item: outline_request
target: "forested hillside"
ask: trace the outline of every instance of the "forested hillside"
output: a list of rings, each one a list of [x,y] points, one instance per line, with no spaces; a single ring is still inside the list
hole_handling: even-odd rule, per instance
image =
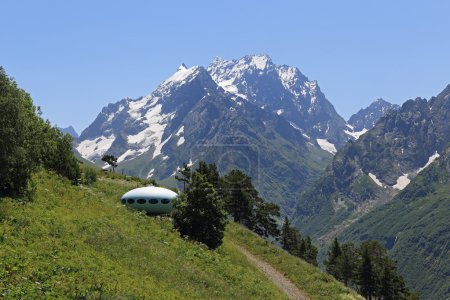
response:
[[[398,195],[388,204],[368,214],[362,219],[348,228],[341,236],[344,240],[361,241],[368,239],[375,239],[379,241],[389,249],[389,254],[398,262],[399,270],[404,277],[409,286],[414,287],[421,292],[422,299],[447,299],[450,295],[448,280],[450,269],[449,245],[450,235],[449,217],[450,213],[450,147],[445,154],[438,159],[422,172]]]

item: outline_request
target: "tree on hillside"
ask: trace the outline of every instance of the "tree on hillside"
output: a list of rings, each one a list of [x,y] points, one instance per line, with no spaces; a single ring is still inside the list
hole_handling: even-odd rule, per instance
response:
[[[335,238],[329,250],[328,249],[328,254],[327,258],[324,262],[326,269],[327,272],[332,275],[336,278],[341,278],[341,272],[339,264],[339,258],[341,257],[342,253],[340,245],[337,239],[338,238]]]
[[[232,170],[220,180],[221,195],[225,200],[226,209],[235,221],[243,225],[264,237],[272,236],[277,238],[279,234],[278,227],[276,223],[276,218],[280,216],[280,210],[278,205],[266,202],[260,197],[249,176],[239,170]],[[209,172],[214,174],[214,170]]]
[[[349,286],[354,286],[367,299],[395,299],[404,300],[417,298],[417,294],[411,294],[402,277],[397,273],[395,263],[387,254],[386,250],[379,242],[370,240],[363,243],[358,248],[352,243],[346,243],[339,246],[339,250],[337,250],[338,243],[336,239],[331,246],[328,254],[328,258],[326,262],[327,272],[331,274],[344,283]]]
[[[280,208],[277,204],[269,203],[264,202],[261,198],[258,198],[255,209],[254,214],[254,232],[264,237],[268,237],[270,236],[274,237],[278,237],[280,233],[279,229],[278,229],[276,217],[280,217]]]
[[[280,240],[281,245],[283,249],[290,253],[292,253],[297,245],[298,244],[298,240],[297,235],[293,234],[296,233],[293,231],[289,221],[288,217],[286,216],[283,224],[281,229]]]
[[[4,69],[0,66],[0,104],[2,116],[0,120],[0,197],[5,196],[15,197],[20,196],[31,196],[29,184],[32,173],[40,166],[53,171],[74,181],[80,177],[80,171],[78,163],[72,152],[72,139],[60,132],[56,127],[52,127],[50,122],[42,120],[40,109],[35,107],[29,94],[17,87],[16,83],[6,75]]]
[[[30,180],[32,172],[36,169],[39,163],[39,149],[35,139],[36,129],[34,125],[38,118],[30,96],[22,90],[18,88],[15,82],[7,76],[3,68],[0,67],[0,104],[2,117],[0,119],[0,196],[20,196],[26,193],[28,181]]]
[[[239,170],[233,170],[224,176],[224,188],[226,209],[233,218],[235,222],[242,224],[251,229],[253,229],[253,214],[252,216],[253,209],[257,196],[257,192],[252,186],[250,177],[241,171]]]
[[[341,245],[341,255],[337,258],[338,266],[338,271],[339,277],[334,276],[342,281],[348,287],[351,282],[355,281],[355,277],[358,264],[358,250],[353,243],[346,243]]]
[[[194,173],[189,184],[189,189],[174,202],[175,210],[173,214],[174,226],[180,233],[181,235],[202,243],[206,245],[211,249],[215,249],[221,245],[227,220],[227,215],[222,202],[213,186],[206,180],[205,176],[198,173]]]
[[[112,169],[113,174],[114,172],[116,167],[118,166],[117,162],[118,158],[112,155],[106,154],[104,156],[103,154],[102,161],[103,161],[110,165]]]
[[[376,287],[376,279],[373,268],[372,260],[368,249],[364,248],[362,255],[362,262],[360,268],[359,274],[359,278],[360,292],[366,299],[371,300],[375,293]]]
[[[186,192],[186,185],[190,182],[192,174],[191,169],[191,168],[187,163],[183,163],[183,167],[178,170],[178,173],[182,174],[180,176],[175,174],[175,179],[183,183],[183,192]]]
[[[311,264],[316,266],[318,265],[317,260],[318,249],[312,243],[310,236],[306,236],[306,238],[302,239],[301,242],[300,248],[301,250],[299,256]]]
[[[280,241],[283,249],[291,254],[301,258],[313,265],[317,265],[317,259],[318,249],[313,245],[309,236],[303,239],[297,229],[291,226],[289,221],[286,216],[282,227]]]
[[[209,183],[213,185],[213,186],[217,191],[219,190],[220,178],[219,173],[217,169],[217,167],[215,163],[208,164],[204,161],[200,161],[197,169],[196,170],[197,173],[204,175],[206,179]]]
[[[81,177],[81,172],[79,166],[79,164],[72,151],[72,143],[73,139],[69,134],[64,134],[56,127],[52,127],[48,121],[46,122],[42,122],[42,129],[41,134],[43,146],[41,155],[43,164],[46,169],[55,171],[56,173],[65,177],[75,182]]]

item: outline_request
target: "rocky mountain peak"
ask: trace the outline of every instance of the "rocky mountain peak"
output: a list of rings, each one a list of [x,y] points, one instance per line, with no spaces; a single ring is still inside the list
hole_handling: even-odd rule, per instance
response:
[[[333,148],[340,148],[350,137],[345,134],[345,122],[337,113],[332,105],[320,90],[317,81],[311,81],[296,67],[275,64],[268,55],[247,55],[240,59],[228,60],[217,58],[206,68],[216,83],[226,91],[241,97],[256,104],[265,110],[280,115],[301,131],[315,142],[319,139],[327,144],[331,144]]]
[[[355,114],[349,118],[348,123],[352,128],[354,132],[353,134],[358,136],[373,128],[380,118],[387,114],[389,111],[398,110],[401,106],[394,104],[392,104],[382,98],[378,98],[378,99],[372,102],[368,107],[361,109]]]

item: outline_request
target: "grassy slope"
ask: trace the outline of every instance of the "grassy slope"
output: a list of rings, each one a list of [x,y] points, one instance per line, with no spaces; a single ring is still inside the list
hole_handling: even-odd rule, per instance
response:
[[[202,246],[180,239],[167,218],[150,218],[138,212],[127,209],[117,201],[124,192],[140,183],[103,177],[91,187],[72,186],[67,181],[50,174],[41,172],[34,177],[37,187],[37,197],[33,203],[21,204],[3,199],[0,205],[0,298],[66,298],[80,296],[97,297],[101,294],[105,297],[168,299],[187,298],[284,299],[285,295],[249,263],[243,255],[236,250],[234,243],[241,243],[258,256],[264,251],[272,254],[267,259],[280,261],[274,265],[291,277],[298,286],[316,299],[323,294],[336,299],[349,294],[340,284],[301,261],[266,243],[246,230],[235,225],[230,226],[223,246],[215,251],[209,251]],[[281,268],[284,260],[290,269]],[[245,236],[249,238],[242,241]]]
[[[341,283],[334,279],[334,277],[323,272],[302,260],[289,254],[285,251],[267,241],[262,239],[257,235],[241,226],[234,223],[229,225],[226,235],[226,239],[242,246],[261,259],[265,261],[283,273],[300,289],[306,292],[314,299],[364,299],[352,290],[347,288]]]

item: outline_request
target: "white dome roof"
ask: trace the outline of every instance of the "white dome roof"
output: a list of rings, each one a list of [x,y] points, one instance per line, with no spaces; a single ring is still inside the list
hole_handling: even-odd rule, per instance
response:
[[[122,196],[122,198],[135,198],[146,197],[165,198],[172,199],[176,197],[177,197],[177,193],[165,188],[152,186],[148,186],[148,187],[137,188],[130,191],[129,191]]]

